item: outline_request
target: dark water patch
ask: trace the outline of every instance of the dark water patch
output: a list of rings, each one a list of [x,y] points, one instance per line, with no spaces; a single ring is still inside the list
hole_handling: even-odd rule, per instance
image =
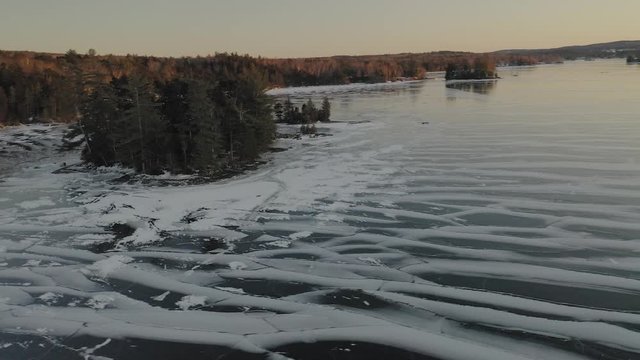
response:
[[[362,246],[358,246],[351,248],[343,250],[337,250],[336,252],[339,254],[347,255],[354,254],[371,254],[388,253],[388,249],[373,246],[361,245]]]
[[[542,233],[533,231],[521,230],[523,231],[515,230],[505,230],[503,231],[499,230],[497,231],[492,231],[491,234],[496,235],[508,236],[512,237],[532,239],[541,239],[548,238],[549,235]]]
[[[166,251],[170,249],[175,250],[181,253],[185,251],[204,254],[214,252],[219,252],[228,248],[225,242],[220,238],[205,236],[185,234],[175,233],[166,233],[162,241],[161,247]]]
[[[454,199],[441,199],[443,200],[438,200],[438,204],[439,203],[446,205],[460,206],[465,208],[472,207],[487,207],[496,204],[496,201],[486,200],[482,200],[460,199],[462,200]]]
[[[460,257],[453,251],[449,251],[438,249],[433,248],[416,246],[404,245],[389,245],[388,247],[392,249],[399,250],[405,253],[410,254],[416,257],[425,258],[444,258],[459,259]]]
[[[545,220],[534,218],[505,214],[486,212],[488,213],[479,213],[459,216],[470,224],[482,226],[501,226],[535,228],[542,228],[546,227],[547,223]]]
[[[629,230],[618,228],[599,226],[589,225],[583,224],[585,225],[570,225],[562,226],[563,229],[575,232],[583,233],[587,233],[595,237],[616,240],[640,240],[640,231],[636,230]]]
[[[564,217],[571,217],[591,219],[598,219],[617,220],[620,218],[616,215],[611,215],[606,212],[585,211],[573,210],[560,209],[556,210],[552,209],[531,209],[524,207],[509,207],[509,210],[516,212],[530,213],[534,213],[536,214],[554,216],[559,218]]]
[[[420,229],[434,229],[451,225],[452,223],[444,221],[423,219],[418,217],[410,217],[401,215],[396,217],[396,219],[403,222],[403,227],[407,228]],[[391,227],[395,224],[390,224]]]
[[[189,260],[185,258],[179,258],[175,259],[171,258],[155,257],[148,257],[140,257],[136,259],[136,263],[147,263],[155,266],[161,270],[170,271],[186,272],[191,270],[196,271],[205,271],[209,272],[212,279],[216,278],[216,271],[221,270],[229,270],[229,265],[222,263],[216,263],[206,264],[199,261]],[[183,254],[187,257],[188,257],[188,254]],[[135,257],[135,253],[131,256]]]
[[[313,261],[321,259],[322,257],[317,255],[317,254],[305,252],[302,250],[290,250],[282,249],[284,251],[277,253],[261,256],[265,258],[282,259],[304,260]]]
[[[640,312],[640,294],[629,292],[617,292],[600,289],[589,289],[559,285],[535,283],[525,280],[500,279],[487,277],[466,275],[421,273],[415,276],[443,285],[492,292],[515,295],[515,296],[539,300],[560,304],[566,304],[579,307],[608,310],[635,312]]]
[[[123,223],[114,223],[105,228],[105,230],[113,234],[116,240],[121,240],[134,234],[136,229],[130,225]]]
[[[347,210],[341,212],[341,214],[367,218],[385,220],[394,220],[394,218],[389,217],[384,214],[385,210],[386,209],[380,208],[380,212],[371,211],[365,210],[351,210],[347,209]]]
[[[538,255],[542,256],[551,255],[555,257],[562,255],[572,254],[574,252],[578,252],[579,250],[568,249],[568,250],[552,248],[545,248],[544,243],[540,246],[519,244],[515,242],[510,243],[506,242],[500,242],[481,239],[475,239],[448,237],[426,237],[419,240],[426,243],[468,249],[484,250],[489,249],[494,249],[504,251],[510,251],[533,256],[534,255]],[[598,252],[593,250],[592,254],[601,254]]]
[[[396,306],[396,305],[388,301],[358,289],[341,289],[326,293],[316,297],[314,302],[321,304],[359,309],[372,310],[376,310]]]
[[[108,252],[115,249],[117,245],[117,241],[115,239],[111,241],[103,241],[91,244],[91,245],[87,247],[83,247],[79,246],[78,248],[83,249],[85,249],[94,253],[100,254]]]
[[[196,210],[192,211],[181,219],[181,222],[186,224],[190,224],[198,221],[204,219],[207,214],[207,211],[211,209],[204,207],[203,207]]]
[[[475,194],[484,196],[507,197],[525,199],[534,199],[538,201],[546,201],[567,204],[581,204],[585,205],[602,204],[612,205],[633,206],[640,206],[640,197],[618,196],[601,195],[595,194],[578,193],[574,194],[568,193],[551,192],[547,193],[537,192],[528,192],[514,190],[510,191],[503,190],[501,191],[489,191]],[[538,209],[534,211],[538,214]]]
[[[472,299],[462,299],[440,296],[408,291],[399,291],[399,293],[421,299],[445,303],[446,304],[450,304],[495,310],[531,317],[535,317],[553,320],[564,321],[575,321],[575,318],[568,316],[558,315],[525,310],[511,307],[500,306],[491,304],[492,303],[477,302]]]
[[[415,353],[405,350],[383,345],[361,342],[327,341],[301,344],[300,343],[283,346],[272,350],[272,351],[283,354],[290,358],[298,360],[390,360],[394,359],[411,360],[441,360],[437,358]]]
[[[18,334],[0,333],[0,340],[11,345],[2,349],[2,360],[23,360],[27,359],[50,360],[72,360],[76,359],[81,360],[90,358],[82,349],[105,344],[93,353],[91,358],[101,357],[122,360],[159,359],[166,360],[181,360],[188,359],[192,360],[207,359],[267,360],[267,354],[252,354],[221,346],[141,339],[134,338],[118,339],[110,339],[105,345],[107,339],[85,336],[74,336],[62,338],[54,337],[31,336]]]
[[[385,223],[377,222],[373,218],[370,223],[367,218],[359,219],[351,219],[347,218],[342,221],[345,225],[351,226],[357,228],[369,226],[375,226],[379,228],[393,228],[404,227],[405,225],[398,221],[396,221],[389,223]],[[391,219],[383,219],[389,221]]]
[[[167,290],[152,287],[133,282],[114,279],[109,279],[108,284],[110,288],[110,291],[114,291],[130,298],[136,300],[156,306],[171,310],[179,309],[180,308],[175,304],[187,294],[178,293],[171,291],[166,295]]]
[[[216,285],[219,287],[228,287],[241,289],[246,293],[253,295],[264,296],[275,298],[279,298],[318,290],[317,287],[308,284],[291,281],[245,279],[226,278],[220,283]]]
[[[466,323],[464,326],[478,330],[495,334],[519,340],[536,343],[544,347],[552,347],[561,350],[578,354],[592,359],[605,360],[631,360],[638,359],[638,354],[590,341],[574,338],[547,336],[542,334],[529,332],[525,330],[519,330],[505,329],[487,325]]]
[[[380,235],[390,237],[397,237],[397,231],[381,229],[382,228],[367,228],[360,232],[360,234],[365,234],[369,233],[375,235]]]
[[[622,279],[631,279],[640,280],[640,268],[633,271],[614,269],[604,266],[592,265],[594,266],[586,265],[565,265],[567,264],[558,265],[554,264],[553,267],[561,268],[569,270],[581,272],[585,272],[602,275],[614,277]]]

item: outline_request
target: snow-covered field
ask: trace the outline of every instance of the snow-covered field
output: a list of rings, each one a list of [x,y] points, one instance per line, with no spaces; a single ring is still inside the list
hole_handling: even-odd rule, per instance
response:
[[[507,77],[483,94],[445,88],[443,81],[397,83],[385,85],[274,90],[274,95],[294,98],[331,96],[335,123],[319,127],[330,136],[281,141],[276,145],[290,150],[268,155],[268,164],[252,172],[214,184],[187,186],[158,186],[116,181],[126,170],[100,169],[94,172],[52,172],[77,160],[78,153],[37,150],[5,156],[0,183],[0,358],[14,359],[212,359],[631,359],[640,357],[640,153],[638,122],[640,82],[619,62],[591,62],[523,69],[517,78]],[[20,132],[31,134],[21,140],[57,137],[61,128],[27,127],[1,132],[0,143]],[[594,82],[593,75],[607,73]]]

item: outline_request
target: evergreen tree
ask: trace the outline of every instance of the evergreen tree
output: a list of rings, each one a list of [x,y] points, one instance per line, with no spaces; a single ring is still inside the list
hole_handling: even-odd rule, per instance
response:
[[[274,106],[274,113],[276,117],[276,121],[279,122],[283,122],[284,118],[284,108],[281,102],[276,102]]]
[[[131,135],[123,144],[126,151],[130,156],[130,162],[123,162],[143,173],[159,173],[163,168],[163,156],[166,143],[162,121],[158,110],[159,106],[155,103],[151,85],[147,80],[141,77],[135,76],[128,80],[121,94],[120,103],[125,105],[122,121],[123,128],[132,129]]]
[[[319,113],[318,118],[320,122],[328,122],[330,121],[331,111],[331,105],[328,98],[324,96],[321,108]]]
[[[104,84],[96,81],[94,77],[88,76],[84,82],[87,92],[83,98],[80,108],[81,115],[79,119],[78,128],[85,138],[86,142],[86,146],[83,152],[83,159],[94,164],[105,166],[113,166],[117,161],[117,148],[116,129],[121,125],[119,121],[118,103],[115,92],[111,84]]]
[[[187,100],[189,105],[188,114],[190,121],[193,125],[190,137],[191,156],[189,166],[202,172],[209,172],[217,170],[220,166],[220,161],[222,142],[220,131],[221,126],[220,119],[216,117],[215,106],[209,96],[207,87],[203,82],[192,80],[188,82]]]
[[[302,106],[302,112],[304,119],[304,123],[308,125],[313,124],[318,121],[318,111],[311,99],[308,99],[307,103]]]
[[[167,155],[168,166],[174,171],[178,170],[183,171],[187,169],[190,151],[189,144],[193,130],[188,115],[189,108],[187,99],[188,85],[184,80],[175,79],[162,86],[162,95],[161,99],[162,109],[162,113],[166,124],[170,139],[170,150]]]

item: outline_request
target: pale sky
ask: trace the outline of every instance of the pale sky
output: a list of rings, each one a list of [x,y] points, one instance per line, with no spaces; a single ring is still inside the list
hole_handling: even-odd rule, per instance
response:
[[[172,0],[0,0],[0,49],[64,52],[70,48],[82,53],[93,47],[100,54],[130,54],[165,56],[204,55],[227,51],[270,57],[294,57],[436,51],[440,50],[489,51],[510,48],[542,48],[623,40],[640,40],[640,0]]]

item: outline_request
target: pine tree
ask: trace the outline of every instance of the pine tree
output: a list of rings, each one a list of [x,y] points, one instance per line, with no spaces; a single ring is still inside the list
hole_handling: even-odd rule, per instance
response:
[[[284,108],[281,102],[276,102],[274,106],[274,113],[276,117],[276,121],[279,122],[283,122],[284,116]]]
[[[320,122],[330,122],[331,110],[331,105],[328,98],[324,97],[319,115],[318,117]]]
[[[307,103],[302,106],[302,112],[304,119],[304,123],[308,125],[313,124],[318,121],[318,111],[315,106],[315,105],[311,99],[308,99]]]
[[[154,101],[154,95],[151,85],[146,79],[136,76],[129,79],[120,79],[123,83],[118,86],[117,96],[118,96],[119,109],[122,113],[118,126],[119,131],[116,142],[118,147],[118,159],[123,165],[132,167],[143,173],[158,173],[163,169],[166,140],[165,129],[158,110],[159,106]]]
[[[85,138],[86,143],[83,153],[83,159],[97,165],[106,166],[112,166],[117,162],[116,131],[119,116],[118,109],[118,103],[115,92],[111,84],[104,84],[97,81],[94,76],[89,75],[84,78],[83,85],[86,89],[86,93],[80,105],[80,116],[77,129],[82,133]]]
[[[216,170],[220,167],[219,159],[221,152],[220,119],[216,117],[215,106],[208,94],[208,89],[205,83],[191,79],[188,83],[187,101],[189,106],[188,117],[193,125],[190,135],[190,139],[191,157],[188,166],[203,172],[211,172]]]
[[[173,171],[186,171],[188,163],[190,134],[192,133],[192,126],[187,115],[188,110],[187,93],[188,84],[182,80],[176,79],[167,83],[162,86],[162,96],[161,100],[163,117],[167,125],[170,141],[167,157],[168,165]]]
[[[290,97],[287,97],[286,101],[284,102],[283,111],[283,121],[286,123],[290,124],[295,123],[295,109],[292,102],[291,101]]]

